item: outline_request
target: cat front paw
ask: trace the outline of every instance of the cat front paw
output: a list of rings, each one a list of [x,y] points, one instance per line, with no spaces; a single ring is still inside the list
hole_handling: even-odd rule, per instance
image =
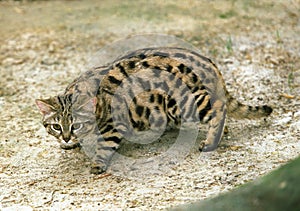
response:
[[[107,165],[102,163],[98,164],[94,164],[91,166],[90,173],[93,174],[100,174],[104,173],[107,169]]]

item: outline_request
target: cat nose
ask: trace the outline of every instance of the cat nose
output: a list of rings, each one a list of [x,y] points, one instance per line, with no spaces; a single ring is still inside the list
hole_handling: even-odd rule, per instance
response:
[[[66,134],[68,135],[63,135],[63,139],[66,143],[70,141],[71,138],[70,135]]]

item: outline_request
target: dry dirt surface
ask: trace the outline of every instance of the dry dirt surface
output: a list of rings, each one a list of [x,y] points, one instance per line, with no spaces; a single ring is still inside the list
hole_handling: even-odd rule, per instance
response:
[[[300,0],[274,1],[269,0],[257,1],[236,0],[228,1],[147,1],[104,1],[0,1],[0,144],[0,210],[160,210],[218,195],[255,179],[286,163],[299,155],[300,147]],[[130,36],[144,33],[154,33],[174,35],[197,47],[202,54],[208,56],[217,64],[224,76],[228,91],[242,102],[252,105],[270,104],[274,109],[273,114],[265,120],[227,120],[228,131],[217,150],[209,153],[200,153],[193,147],[184,159],[151,171],[141,171],[131,175],[132,167],[121,173],[111,167],[105,175],[93,175],[89,173],[89,160],[79,150],[65,151],[60,149],[55,139],[47,134],[41,123],[41,117],[35,105],[34,99],[42,97],[48,97],[62,92],[67,85],[96,61],[99,49],[117,40]],[[162,140],[169,139],[162,137],[160,141],[162,146],[170,146]],[[155,155],[151,146],[145,154]],[[198,136],[205,137],[205,128]],[[175,139],[178,134],[171,132]]]

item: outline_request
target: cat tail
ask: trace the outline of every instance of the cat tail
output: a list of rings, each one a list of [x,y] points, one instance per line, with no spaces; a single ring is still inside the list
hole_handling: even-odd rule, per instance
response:
[[[236,119],[245,119],[243,118],[250,119],[254,119],[258,118],[265,117],[269,116],[272,112],[273,110],[270,106],[266,105],[258,106],[253,106],[245,105],[241,103],[234,98],[226,91],[227,101],[226,106],[227,104],[227,112],[229,117],[232,117]]]

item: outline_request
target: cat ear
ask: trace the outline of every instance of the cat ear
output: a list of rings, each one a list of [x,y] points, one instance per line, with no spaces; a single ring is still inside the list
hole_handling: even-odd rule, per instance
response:
[[[55,111],[55,109],[51,103],[50,104],[49,100],[37,99],[35,101],[37,106],[39,109],[41,113],[41,114],[46,115],[47,115]]]

